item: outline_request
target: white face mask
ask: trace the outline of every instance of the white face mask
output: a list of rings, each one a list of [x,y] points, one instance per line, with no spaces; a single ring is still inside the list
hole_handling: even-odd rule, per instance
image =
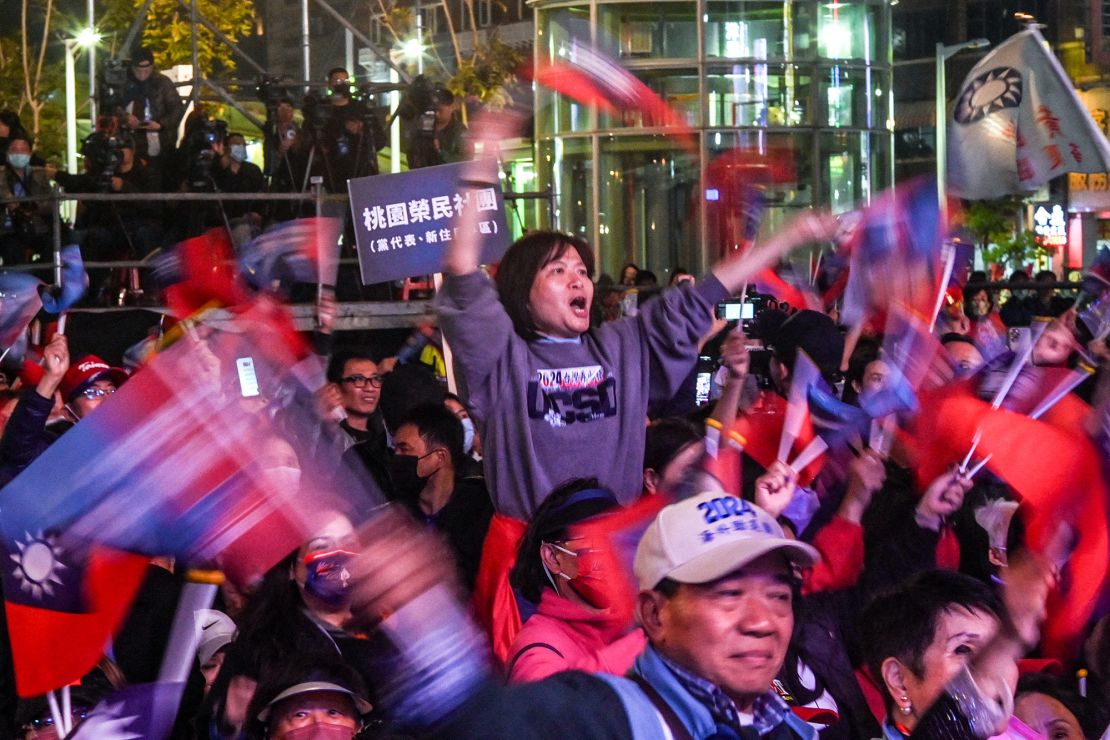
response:
[[[247,159],[247,151],[245,145],[231,145],[229,151],[230,157],[235,161],[241,163]]]
[[[472,419],[468,418],[460,419],[464,434],[463,443],[464,453],[469,454],[473,451],[475,436],[475,427]]]

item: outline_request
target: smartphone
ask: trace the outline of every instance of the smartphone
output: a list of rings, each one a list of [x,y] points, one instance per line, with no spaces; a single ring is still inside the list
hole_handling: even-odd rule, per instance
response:
[[[705,355],[699,355],[697,366],[696,382],[695,389],[695,405],[699,407],[709,402],[711,396],[712,384],[712,379],[715,368],[715,364],[712,357]]]
[[[728,321],[747,321],[753,319],[755,314],[755,304],[749,300],[745,302],[738,299],[730,299],[717,304],[716,309],[716,318]]]
[[[244,357],[236,359],[236,365],[242,396],[246,398],[258,396],[260,393],[256,374],[252,357]]]

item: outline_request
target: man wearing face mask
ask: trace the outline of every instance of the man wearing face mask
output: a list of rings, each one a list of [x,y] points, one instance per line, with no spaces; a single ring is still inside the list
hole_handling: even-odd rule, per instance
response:
[[[390,475],[397,495],[419,520],[425,521],[443,534],[454,552],[465,584],[469,589],[473,587],[481,555],[482,546],[494,510],[482,477],[465,477],[459,473],[464,460],[462,423],[442,404],[417,404],[405,414],[393,438],[395,453],[390,462]]]
[[[265,178],[260,168],[248,160],[245,136],[239,133],[232,133],[227,136],[223,155],[219,161],[219,166],[213,173],[213,179],[218,190],[225,193],[262,193],[265,188]],[[228,220],[246,217],[253,223],[261,226],[260,204],[249,201],[224,201],[223,208]]]

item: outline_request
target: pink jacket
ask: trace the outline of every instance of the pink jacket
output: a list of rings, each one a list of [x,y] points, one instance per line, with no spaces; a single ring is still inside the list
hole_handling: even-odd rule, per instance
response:
[[[610,614],[592,611],[558,595],[552,589],[545,589],[536,613],[524,623],[510,650],[508,679],[512,682],[537,681],[562,671],[576,670],[624,675],[631,667],[634,660],[646,646],[646,637],[639,627],[627,633],[627,625],[615,623]]]

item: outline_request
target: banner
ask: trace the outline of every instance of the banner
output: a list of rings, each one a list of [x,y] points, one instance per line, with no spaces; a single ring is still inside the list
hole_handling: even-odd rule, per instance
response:
[[[1080,101],[1069,78],[1036,29],[1016,33],[975,65],[961,86],[948,127],[948,184],[952,194],[969,199],[988,199],[1032,191],[1065,172],[1104,173],[1110,170],[1110,145]]]
[[[348,186],[362,280],[365,285],[440,272],[445,246],[459,237],[463,213],[468,209],[477,210],[477,235],[482,244],[481,261],[486,265],[499,259],[511,241],[504,214],[503,200],[496,163],[491,160],[483,164],[484,170],[478,180],[491,183],[491,187],[461,186],[458,179],[467,169],[472,180],[475,162],[463,162],[418,169],[403,173],[373,176],[349,180]]]

